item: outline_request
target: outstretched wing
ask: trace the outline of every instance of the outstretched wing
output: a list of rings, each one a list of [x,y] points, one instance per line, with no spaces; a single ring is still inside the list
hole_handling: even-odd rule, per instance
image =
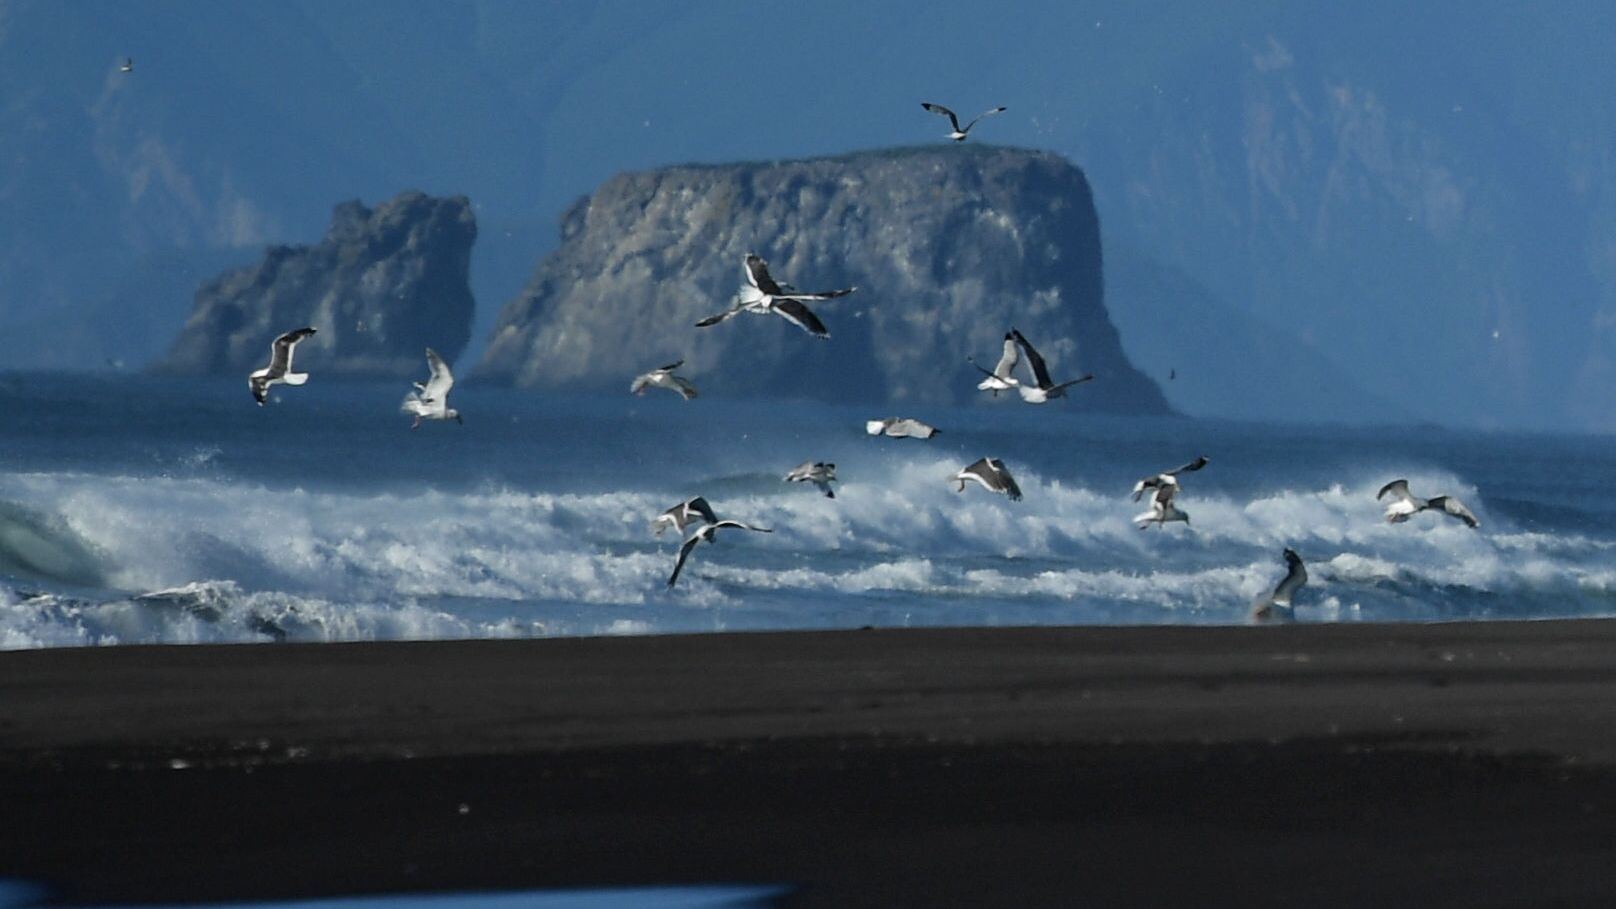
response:
[[[1017,329],[1012,329],[1012,337],[1021,348],[1033,373],[1036,385],[1041,388],[1047,388],[1052,384],[1044,360]]]
[[[951,110],[943,106],[926,102],[922,102],[922,107],[926,110],[941,115],[945,116],[950,120],[951,126],[955,131],[960,131],[960,127],[956,114]]]
[[[1204,456],[1198,456],[1194,460],[1172,470],[1164,472],[1169,476],[1175,476],[1179,473],[1184,472],[1192,472],[1197,471],[1203,467],[1208,463],[1209,459]]]
[[[1473,513],[1459,500],[1450,496],[1436,496],[1427,503],[1429,508],[1438,509],[1464,522],[1468,527],[1475,528],[1479,526],[1479,521]]]
[[[430,377],[421,389],[420,396],[425,401],[444,401],[454,383],[454,378],[448,365],[432,348],[426,348],[426,355],[430,369]]]
[[[817,338],[828,338],[828,330],[815,314],[795,298],[777,298],[771,310]]]
[[[694,324],[697,327],[708,327],[724,321],[732,317],[742,311],[744,307],[738,302],[728,309],[715,315],[704,318]]]
[[[1019,501],[1022,497],[1021,491],[1002,461],[995,459],[987,459],[988,466],[994,471],[996,478],[1011,501]]]
[[[782,294],[783,290],[780,286],[769,274],[767,261],[754,254],[748,254],[745,259],[743,268],[746,282],[765,294],[772,296]]]
[[[675,584],[680,573],[691,552],[702,538],[700,532],[691,535],[682,545],[673,571],[666,583],[667,587],[672,588]]]
[[[712,524],[714,529],[730,527],[757,532],[772,533],[774,529],[749,525],[735,520],[725,519]]]
[[[986,111],[976,117],[965,126],[962,132],[967,132],[979,121],[985,117],[997,114],[1006,110],[1008,108],[1001,106]]]
[[[1055,394],[1071,386],[1089,381],[1095,377],[1091,374],[1087,374],[1078,378],[1050,386],[1047,390],[1052,398]]]
[[[800,301],[817,301],[833,299],[849,295],[857,290],[856,286],[850,288],[810,293],[786,292],[778,293],[773,295],[777,301],[783,300]]]
[[[1020,356],[1018,346],[1013,334],[1005,334],[1001,357],[990,374],[1004,381],[1010,379],[1012,372],[1019,362]]]
[[[1389,494],[1396,499],[1406,501],[1412,501],[1413,497],[1409,491],[1406,479],[1397,479],[1387,484],[1380,489],[1376,497],[1377,501]]]
[[[285,373],[291,369],[293,349],[298,342],[307,337],[317,333],[316,329],[312,327],[304,327],[287,332],[276,338],[272,343],[272,351],[270,367],[271,374]]]
[[[716,515],[704,497],[698,496],[690,499],[681,505],[685,513],[685,522],[692,520],[689,514],[693,512],[701,517],[708,523],[718,523]]]

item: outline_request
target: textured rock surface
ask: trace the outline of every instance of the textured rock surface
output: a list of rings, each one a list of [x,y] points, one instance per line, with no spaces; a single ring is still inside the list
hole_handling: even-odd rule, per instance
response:
[[[336,205],[325,240],[315,246],[271,246],[258,264],[227,271],[198,290],[191,315],[168,355],[153,368],[166,373],[202,374],[246,372],[265,363],[272,338],[292,328],[311,324],[321,332],[298,347],[299,362],[327,375],[406,376],[422,372],[424,347],[432,346],[452,362],[469,340],[473,301],[468,283],[470,254],[477,230],[469,201],[463,197],[440,199],[408,191],[372,210],[355,200]]]
[[[890,150],[802,161],[675,167],[616,176],[563,215],[561,248],[543,261],[525,291],[502,311],[478,376],[527,386],[625,388],[637,372],[684,356],[686,374],[706,393],[943,403],[971,399],[978,376],[965,359],[970,354],[992,366],[1005,331],[1015,325],[1040,349],[1058,380],[1091,371],[1098,377],[1059,407],[1161,413],[1168,408],[1158,388],[1128,363],[1104,308],[1099,227],[1087,180],[1078,169],[1052,153],[969,145]],[[727,306],[742,280],[742,260],[749,251],[769,259],[774,277],[806,291],[858,285],[854,296],[810,305],[831,330],[829,341],[817,341],[783,319],[744,314],[717,326],[697,330],[692,323]]]

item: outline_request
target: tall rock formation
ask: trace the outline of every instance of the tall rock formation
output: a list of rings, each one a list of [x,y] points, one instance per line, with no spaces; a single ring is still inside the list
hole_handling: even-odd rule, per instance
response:
[[[468,344],[474,303],[468,284],[471,248],[477,232],[470,204],[465,197],[438,199],[411,190],[370,210],[356,200],[337,205],[324,241],[314,246],[271,246],[258,264],[227,271],[197,291],[192,313],[167,357],[154,366],[155,371],[173,374],[244,373],[265,363],[270,343],[279,333],[307,324],[321,331],[298,347],[301,363],[318,363],[320,373],[366,376],[408,376],[423,371],[423,349],[430,345],[452,361]]]
[[[1069,408],[1155,413],[1169,410],[1158,388],[1128,362],[1105,310],[1098,223],[1088,183],[1080,170],[1052,153],[968,145],[888,150],[801,161],[675,167],[616,176],[563,215],[561,247],[543,261],[525,291],[503,310],[477,375],[523,386],[623,389],[636,372],[683,357],[684,370],[706,393],[937,403],[970,400],[980,376],[965,360],[970,354],[992,366],[1008,328],[1017,326],[1041,350],[1057,380],[1092,371],[1097,379],[1073,393]],[[811,305],[832,333],[828,341],[816,340],[781,318],[742,315],[714,327],[695,329],[696,320],[726,308],[742,280],[742,261],[749,251],[769,259],[774,277],[808,291],[858,285],[853,296]]]

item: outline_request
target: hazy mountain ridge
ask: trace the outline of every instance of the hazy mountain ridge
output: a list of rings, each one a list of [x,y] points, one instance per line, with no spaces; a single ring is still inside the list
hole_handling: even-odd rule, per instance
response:
[[[965,360],[970,354],[992,365],[1008,328],[1018,326],[1042,351],[1057,382],[1090,371],[1098,378],[1073,394],[1069,407],[1123,412],[1166,413],[1159,389],[1128,363],[1103,305],[1098,221],[1081,171],[1049,152],[979,146],[889,149],[811,160],[676,167],[619,175],[564,217],[561,247],[543,261],[524,293],[504,308],[477,376],[533,387],[617,387],[647,368],[681,358],[699,387],[731,394],[936,403],[969,401],[980,376]],[[727,307],[742,279],[742,260],[752,251],[768,259],[775,277],[809,291],[858,286],[850,298],[808,304],[829,327],[831,339],[819,342],[779,317],[746,315],[700,330],[693,323]]]
[[[471,249],[477,232],[469,201],[463,197],[437,199],[409,191],[371,210],[356,200],[337,205],[324,241],[312,246],[271,246],[258,264],[227,271],[198,290],[191,317],[156,371],[173,374],[244,373],[266,362],[269,343],[281,333],[308,324],[321,331],[303,344],[304,357],[318,354],[321,372],[334,375],[407,376],[421,372],[425,347],[431,346],[452,361],[468,343],[474,303],[468,283]]]

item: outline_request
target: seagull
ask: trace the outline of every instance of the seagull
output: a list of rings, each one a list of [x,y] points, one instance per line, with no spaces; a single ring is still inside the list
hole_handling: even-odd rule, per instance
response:
[[[916,419],[890,417],[884,419],[867,421],[865,427],[868,434],[874,436],[886,435],[890,437],[928,439],[940,431]]]
[[[1282,551],[1288,569],[1286,574],[1270,594],[1259,597],[1253,602],[1250,614],[1251,622],[1258,623],[1294,620],[1293,598],[1296,592],[1307,582],[1308,576],[1301,557],[1292,549],[1287,548]]]
[[[1387,505],[1385,512],[1386,520],[1390,523],[1402,523],[1414,515],[1426,510],[1441,511],[1460,520],[1473,529],[1479,526],[1479,520],[1461,501],[1450,496],[1438,496],[1428,500],[1415,497],[1409,491],[1406,479],[1398,479],[1387,484],[1376,494],[1377,501],[1389,494],[1393,497]]]
[[[1041,404],[1055,398],[1063,397],[1067,388],[1073,385],[1088,381],[1093,378],[1093,374],[1085,374],[1079,378],[1056,384],[1052,382],[1043,359],[1018,330],[1012,329],[1011,335],[1024,353],[1032,371],[1036,386],[1030,387],[1024,383],[1016,386],[1018,392],[1024,401],[1033,404]]]
[[[962,492],[967,481],[974,481],[992,492],[1006,494],[1011,501],[1019,501],[1022,497],[1022,493],[1002,461],[996,458],[984,457],[971,464],[955,475],[953,479],[959,483],[958,492]]]
[[[1019,381],[1012,374],[1020,359],[1020,352],[1013,333],[1005,333],[1001,357],[991,373],[968,357],[968,361],[987,377],[976,385],[979,390],[990,390],[996,398],[1000,391],[1019,386]]]
[[[1001,106],[986,111],[969,122],[962,128],[955,113],[951,110],[943,106],[922,101],[922,107],[926,110],[947,117],[950,121],[953,130],[947,137],[957,142],[961,142],[965,140],[971,128],[981,119],[1005,111],[1007,107]]]
[[[640,375],[634,379],[630,389],[631,393],[641,395],[651,386],[668,389],[679,393],[684,400],[689,400],[698,396],[696,388],[685,378],[672,373],[685,362],[681,359],[672,363]]]
[[[1150,476],[1140,480],[1133,486],[1132,495],[1133,501],[1138,502],[1146,490],[1152,490],[1165,485],[1177,485],[1177,474],[1184,472],[1191,472],[1199,470],[1207,464],[1209,460],[1206,456],[1199,456],[1192,461],[1177,468]]]
[[[706,327],[718,324],[743,311],[761,314],[773,313],[786,319],[816,338],[829,338],[828,331],[818,317],[804,305],[805,301],[829,300],[853,293],[857,287],[813,293],[799,293],[788,285],[782,286],[769,275],[767,262],[755,254],[747,254],[743,269],[746,282],[739,290],[732,306],[726,311],[703,319],[694,324],[698,327]]]
[[[811,482],[829,498],[834,498],[834,493],[829,483],[836,480],[834,463],[805,461],[782,477],[785,482]]]
[[[125,62],[119,66],[119,71],[122,73],[128,73],[133,71],[134,66],[132,58],[126,58]]]
[[[426,383],[413,382],[415,390],[408,394],[401,407],[402,411],[413,415],[415,419],[410,429],[417,429],[423,420],[452,420],[464,424],[457,410],[447,407],[447,396],[454,383],[454,378],[446,362],[431,348],[426,348],[426,356],[431,373]]]
[[[700,520],[708,524],[716,523],[718,519],[708,503],[703,497],[697,496],[669,508],[656,517],[652,523],[655,534],[660,537],[666,529],[675,529],[681,532],[691,523]]]
[[[291,372],[293,349],[299,341],[318,332],[314,327],[304,327],[282,334],[272,342],[270,364],[249,374],[249,388],[260,407],[266,403],[268,387],[276,384],[303,385],[309,378],[308,374]]]
[[[728,519],[704,524],[691,534],[682,544],[675,567],[667,582],[667,587],[673,588],[688,557],[698,543],[704,541],[711,543],[715,540],[717,529],[731,527],[766,533],[773,532],[771,528],[756,527]]]
[[[1167,522],[1181,521],[1189,525],[1189,515],[1174,504],[1174,499],[1179,488],[1177,482],[1173,481],[1155,487],[1150,500],[1150,510],[1135,516],[1134,521],[1139,522],[1139,529],[1145,530],[1153,523],[1164,528]]]

